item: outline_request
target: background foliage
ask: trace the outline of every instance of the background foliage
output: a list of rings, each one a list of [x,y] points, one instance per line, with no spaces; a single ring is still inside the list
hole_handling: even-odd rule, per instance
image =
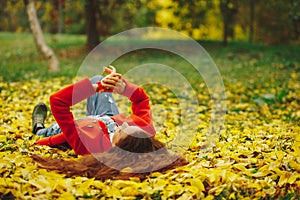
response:
[[[269,44],[273,44],[293,42],[299,42],[300,12],[300,0],[285,1],[281,0],[270,0],[266,2],[255,0],[168,0],[164,1],[156,0],[95,0],[97,6],[96,11],[98,21],[96,25],[101,37],[105,37],[135,27],[156,26],[168,28],[186,33],[195,39],[216,40],[221,40],[224,30],[224,26],[228,25],[230,28],[228,37],[234,40],[247,40],[252,36],[256,42],[261,42]],[[51,33],[61,33],[84,34],[86,30],[85,25],[85,5],[89,2],[85,0],[72,1],[68,0],[44,0],[36,2],[40,22],[44,31]],[[11,1],[2,1],[0,5],[0,21],[1,19],[0,31],[24,32],[28,32],[29,28],[24,5],[22,0],[13,0]],[[253,16],[250,14],[253,8]],[[254,29],[252,34],[251,27]]]

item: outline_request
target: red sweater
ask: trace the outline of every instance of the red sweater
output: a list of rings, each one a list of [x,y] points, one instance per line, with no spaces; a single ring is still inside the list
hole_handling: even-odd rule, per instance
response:
[[[93,153],[99,153],[107,150],[112,147],[111,143],[107,134],[107,128],[99,121],[89,118],[88,117],[80,120],[75,120],[70,108],[72,106],[95,94],[95,91],[89,79],[87,78],[62,89],[50,96],[50,102],[52,113],[63,133],[57,135],[42,139],[36,142],[38,144],[46,144],[50,146],[54,146],[66,142],[72,147],[76,154],[81,155]],[[123,122],[127,122],[130,125],[138,126],[149,133],[153,135],[155,134],[155,130],[152,124],[152,120],[151,111],[149,103],[149,99],[144,90],[141,88],[124,80],[126,84],[125,91],[121,94],[129,98],[132,103],[131,110],[132,108],[132,115],[126,117],[123,113],[111,117],[118,125],[122,125]]]

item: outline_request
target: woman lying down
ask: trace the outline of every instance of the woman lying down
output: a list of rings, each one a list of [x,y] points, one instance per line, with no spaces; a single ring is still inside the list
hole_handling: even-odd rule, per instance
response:
[[[168,151],[163,143],[156,139],[149,102],[149,98],[143,89],[129,82],[123,78],[121,74],[117,73],[115,68],[111,66],[103,69],[108,75],[104,77],[100,76],[96,76],[91,79],[86,78],[62,89],[50,96],[50,104],[52,113],[57,123],[45,128],[44,124],[47,114],[47,106],[40,102],[34,109],[32,115],[33,133],[44,137],[36,142],[37,145],[47,145],[53,147],[66,144],[72,148],[77,155],[83,155],[80,159],[74,160],[66,160],[51,158],[44,158],[38,155],[33,155],[32,158],[43,168],[57,171],[64,174],[68,177],[76,175],[89,177],[102,180],[107,179],[126,179],[132,176],[136,176],[143,178],[152,172],[157,171],[163,171],[187,164],[185,159]],[[120,114],[111,92],[128,97],[131,102],[132,115],[128,116]],[[82,119],[75,119],[70,108],[87,98],[86,117]]]

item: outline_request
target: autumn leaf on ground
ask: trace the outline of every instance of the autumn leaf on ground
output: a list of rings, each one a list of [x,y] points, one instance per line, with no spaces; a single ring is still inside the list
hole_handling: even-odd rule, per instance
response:
[[[82,199],[86,198],[101,199],[113,198],[144,199],[240,199],[246,198],[255,199],[297,199],[300,195],[300,139],[299,112],[300,108],[299,85],[295,80],[297,74],[291,74],[291,79],[280,88],[269,89],[256,87],[250,88],[241,83],[226,83],[227,93],[227,112],[224,128],[219,134],[214,147],[209,152],[203,149],[206,143],[208,128],[211,118],[211,107],[202,99],[209,99],[209,93],[202,88],[198,96],[200,102],[197,109],[199,116],[185,115],[190,122],[190,126],[196,127],[196,132],[191,133],[194,137],[183,155],[188,160],[190,164],[162,173],[156,172],[151,174],[144,180],[132,177],[128,180],[109,180],[101,181],[84,177],[77,177],[65,178],[63,174],[42,169],[30,158],[31,153],[47,157],[70,159],[76,159],[73,150],[62,151],[61,149],[33,145],[39,137],[31,134],[31,112],[36,103],[44,102],[49,106],[49,95],[65,85],[67,81],[63,78],[55,78],[55,84],[49,81],[42,82],[38,80],[8,83],[0,82],[0,108],[1,112],[0,123],[0,198],[35,199]],[[167,144],[171,144],[177,133],[181,124],[181,116],[182,110],[178,109],[178,98],[165,88],[155,85],[145,88],[151,97],[151,103],[153,107],[153,115],[158,132],[156,138]],[[83,115],[84,103],[72,108],[78,116]],[[126,99],[118,99],[118,103],[125,112]],[[46,126],[50,125],[54,120],[51,114],[46,121]],[[194,117],[199,117],[201,124],[192,123]],[[264,94],[275,94],[270,96]],[[184,130],[190,127],[183,127]]]

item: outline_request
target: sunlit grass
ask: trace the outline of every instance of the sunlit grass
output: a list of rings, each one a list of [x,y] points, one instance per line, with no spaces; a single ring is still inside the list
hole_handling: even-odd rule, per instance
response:
[[[48,78],[52,76],[74,76],[81,63],[88,54],[85,50],[86,37],[83,35],[46,35],[46,42],[53,48],[61,63],[61,72],[57,74],[47,74],[46,63],[41,55],[36,50],[32,35],[29,33],[0,33],[0,41],[1,45],[0,50],[0,76],[6,81],[12,81],[21,80],[33,74],[42,78]],[[230,43],[228,47],[223,47],[219,41],[198,41],[204,47],[217,65],[224,79],[229,82],[240,81],[250,78],[256,82],[268,82],[270,76],[265,76],[265,74],[275,73],[276,82],[284,82],[291,70],[295,69],[299,69],[300,58],[297,54],[300,50],[299,46],[268,46],[257,44],[253,45],[243,42],[237,43]],[[126,67],[132,66],[155,59],[158,63],[162,63],[175,68],[180,64],[181,69],[189,65],[182,59],[169,53],[162,54],[154,51],[142,51],[128,54],[115,62],[119,65],[121,70]],[[186,71],[185,73],[192,76],[194,71]],[[123,46],[121,40],[117,45]]]

